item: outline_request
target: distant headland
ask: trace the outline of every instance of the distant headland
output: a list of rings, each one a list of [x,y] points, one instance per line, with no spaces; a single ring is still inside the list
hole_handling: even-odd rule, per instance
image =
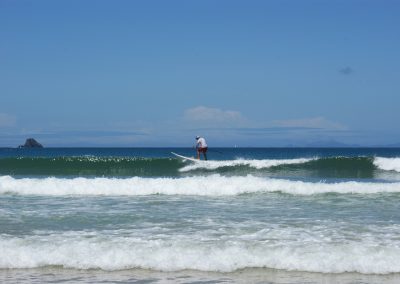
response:
[[[43,148],[43,145],[38,142],[33,138],[30,138],[26,139],[26,140],[24,145],[19,145],[18,148]]]

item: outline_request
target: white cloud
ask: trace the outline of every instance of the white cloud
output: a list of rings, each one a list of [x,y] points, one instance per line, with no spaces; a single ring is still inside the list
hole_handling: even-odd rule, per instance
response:
[[[272,122],[273,125],[279,127],[299,127],[314,128],[318,128],[328,130],[347,130],[347,127],[338,123],[325,119],[327,118],[321,117],[315,117],[313,118],[307,118],[288,120],[277,120]]]
[[[221,124],[222,123],[244,123],[246,120],[240,112],[231,110],[224,110],[217,108],[211,108],[203,106],[196,106],[198,107],[191,108],[184,111],[184,119],[188,121],[198,122],[211,123]]]
[[[15,117],[4,113],[0,113],[0,127],[11,127],[15,125],[16,123],[16,119]]]

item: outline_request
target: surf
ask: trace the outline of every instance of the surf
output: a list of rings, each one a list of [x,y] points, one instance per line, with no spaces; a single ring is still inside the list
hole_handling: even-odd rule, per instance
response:
[[[332,193],[343,194],[363,194],[396,193],[400,192],[400,182],[375,182],[345,181],[329,183],[325,182],[309,182],[297,180],[292,180],[258,177],[249,175],[228,177],[216,174],[209,176],[198,176],[175,178],[160,177],[154,178],[139,177],[125,178],[106,178],[102,177],[92,178],[58,178],[54,177],[40,178],[16,178],[9,176],[0,176],[0,194],[35,195],[43,195],[58,196],[75,195],[138,196],[159,194],[168,195],[222,196],[232,196],[244,194],[277,192],[295,195],[307,195]]]
[[[213,161],[209,160],[205,161],[198,161],[194,160],[194,163],[191,163],[179,169],[182,172],[186,172],[195,170],[200,169],[215,170],[221,168],[228,167],[232,167],[245,166],[256,169],[265,169],[282,165],[303,164],[316,159],[317,158],[300,158],[298,159],[269,159],[259,160],[253,159],[249,160],[243,159],[228,160],[220,161]]]
[[[321,230],[303,229],[287,227],[258,231],[256,236],[240,235],[231,236],[226,240],[218,240],[198,231],[190,235],[159,235],[154,239],[132,233],[126,236],[105,235],[100,232],[77,232],[18,237],[0,236],[0,269],[33,268],[57,266],[65,268],[84,269],[100,269],[110,271],[129,269],[145,269],[161,271],[177,271],[188,270],[226,272],[231,272],[247,268],[266,268],[326,273],[356,272],[366,274],[400,273],[400,251],[398,241],[394,236],[389,240],[361,233],[361,241],[343,239],[337,235],[340,231],[332,230],[332,240],[322,238],[318,235]],[[392,228],[394,234],[399,231]]]
[[[382,170],[400,172],[400,158],[395,157],[391,158],[379,157],[375,157],[374,162],[373,162],[376,167]]]

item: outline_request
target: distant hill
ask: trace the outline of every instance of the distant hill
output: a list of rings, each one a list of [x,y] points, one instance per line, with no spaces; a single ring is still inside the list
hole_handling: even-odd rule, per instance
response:
[[[361,145],[355,144],[348,144],[336,141],[336,140],[324,140],[320,141],[317,141],[310,143],[307,144],[306,147],[340,147],[344,148],[349,147],[361,147]]]
[[[377,147],[381,147],[394,148],[400,148],[400,143],[396,143],[392,144],[382,145],[375,146]]]

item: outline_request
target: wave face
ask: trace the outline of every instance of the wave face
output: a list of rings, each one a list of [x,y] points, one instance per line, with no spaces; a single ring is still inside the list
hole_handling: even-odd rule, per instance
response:
[[[57,157],[53,158],[31,157],[14,158],[0,158],[0,174],[5,175],[27,175],[60,176],[146,176],[169,175],[176,175],[179,169],[182,165],[181,161],[171,158],[147,158],[113,157]]]
[[[136,177],[123,179],[111,178],[75,178],[71,179],[61,178],[28,178],[18,179],[8,176],[0,177],[0,194],[41,195],[61,196],[66,195],[101,195],[116,196],[121,195],[132,196],[162,194],[168,195],[226,196],[230,196],[251,193],[279,192],[297,195],[305,195],[330,193],[347,194],[351,193],[358,194],[395,193],[400,192],[400,182],[367,182],[353,181],[329,183],[319,182],[310,182],[265,178],[252,176],[240,177],[228,177],[217,175],[208,176],[175,178],[148,178]]]
[[[69,176],[96,177],[100,176],[113,177],[124,177],[141,176],[145,177],[164,176],[175,177],[189,175],[206,175],[210,174],[237,175],[245,176],[249,174],[271,176],[337,178],[374,178],[378,171],[385,171],[400,172],[400,158],[344,157],[276,159],[248,159],[240,158],[231,160],[188,162],[173,158],[143,158],[121,157],[67,157],[45,158],[31,157],[17,158],[0,158],[0,175],[27,176]]]

